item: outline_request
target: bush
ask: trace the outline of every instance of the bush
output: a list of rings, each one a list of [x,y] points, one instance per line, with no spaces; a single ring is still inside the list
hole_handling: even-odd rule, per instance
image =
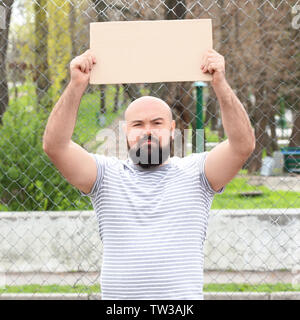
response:
[[[3,116],[3,124],[0,128],[0,209],[2,211],[61,210],[86,210],[91,208],[88,198],[81,197],[79,191],[66,181],[64,178],[53,165],[43,150],[42,145],[42,138],[49,114],[36,112],[35,103],[34,99],[30,99],[30,92],[27,96],[23,96],[11,102],[9,107]]]

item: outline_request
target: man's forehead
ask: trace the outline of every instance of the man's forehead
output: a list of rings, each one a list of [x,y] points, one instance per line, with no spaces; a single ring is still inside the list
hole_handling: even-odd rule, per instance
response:
[[[125,120],[130,121],[137,120],[141,120],[141,117],[146,118],[150,117],[151,119],[160,117],[163,118],[170,118],[172,117],[170,109],[166,102],[158,98],[150,96],[144,96],[137,99],[132,102],[127,108],[125,112]]]

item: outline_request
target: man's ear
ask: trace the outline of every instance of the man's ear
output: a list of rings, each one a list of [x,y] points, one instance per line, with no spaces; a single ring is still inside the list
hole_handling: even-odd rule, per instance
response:
[[[176,123],[176,121],[174,120],[172,120],[171,127],[171,135],[174,140],[175,131]]]
[[[125,120],[122,125],[122,129],[125,135],[127,135],[127,125]]]

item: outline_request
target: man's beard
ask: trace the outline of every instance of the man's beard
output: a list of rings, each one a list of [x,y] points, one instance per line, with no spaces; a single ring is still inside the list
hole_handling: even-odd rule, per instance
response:
[[[166,161],[168,158],[172,149],[173,143],[173,139],[170,135],[169,141],[166,146],[162,147],[158,139],[150,135],[150,136],[146,135],[138,141],[138,142],[134,147],[130,148],[129,143],[127,138],[127,145],[128,153],[133,162],[143,168],[150,168],[157,167]],[[148,144],[148,140],[154,141],[150,144]],[[143,145],[144,141],[146,143]]]

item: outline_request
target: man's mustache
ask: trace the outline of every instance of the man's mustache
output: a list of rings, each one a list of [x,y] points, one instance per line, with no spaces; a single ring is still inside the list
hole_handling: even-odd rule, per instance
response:
[[[138,141],[137,146],[138,147],[139,147],[144,143],[150,141],[152,142],[153,141],[157,143],[158,144],[159,144],[159,140],[153,136],[147,136],[149,135],[145,136]]]

